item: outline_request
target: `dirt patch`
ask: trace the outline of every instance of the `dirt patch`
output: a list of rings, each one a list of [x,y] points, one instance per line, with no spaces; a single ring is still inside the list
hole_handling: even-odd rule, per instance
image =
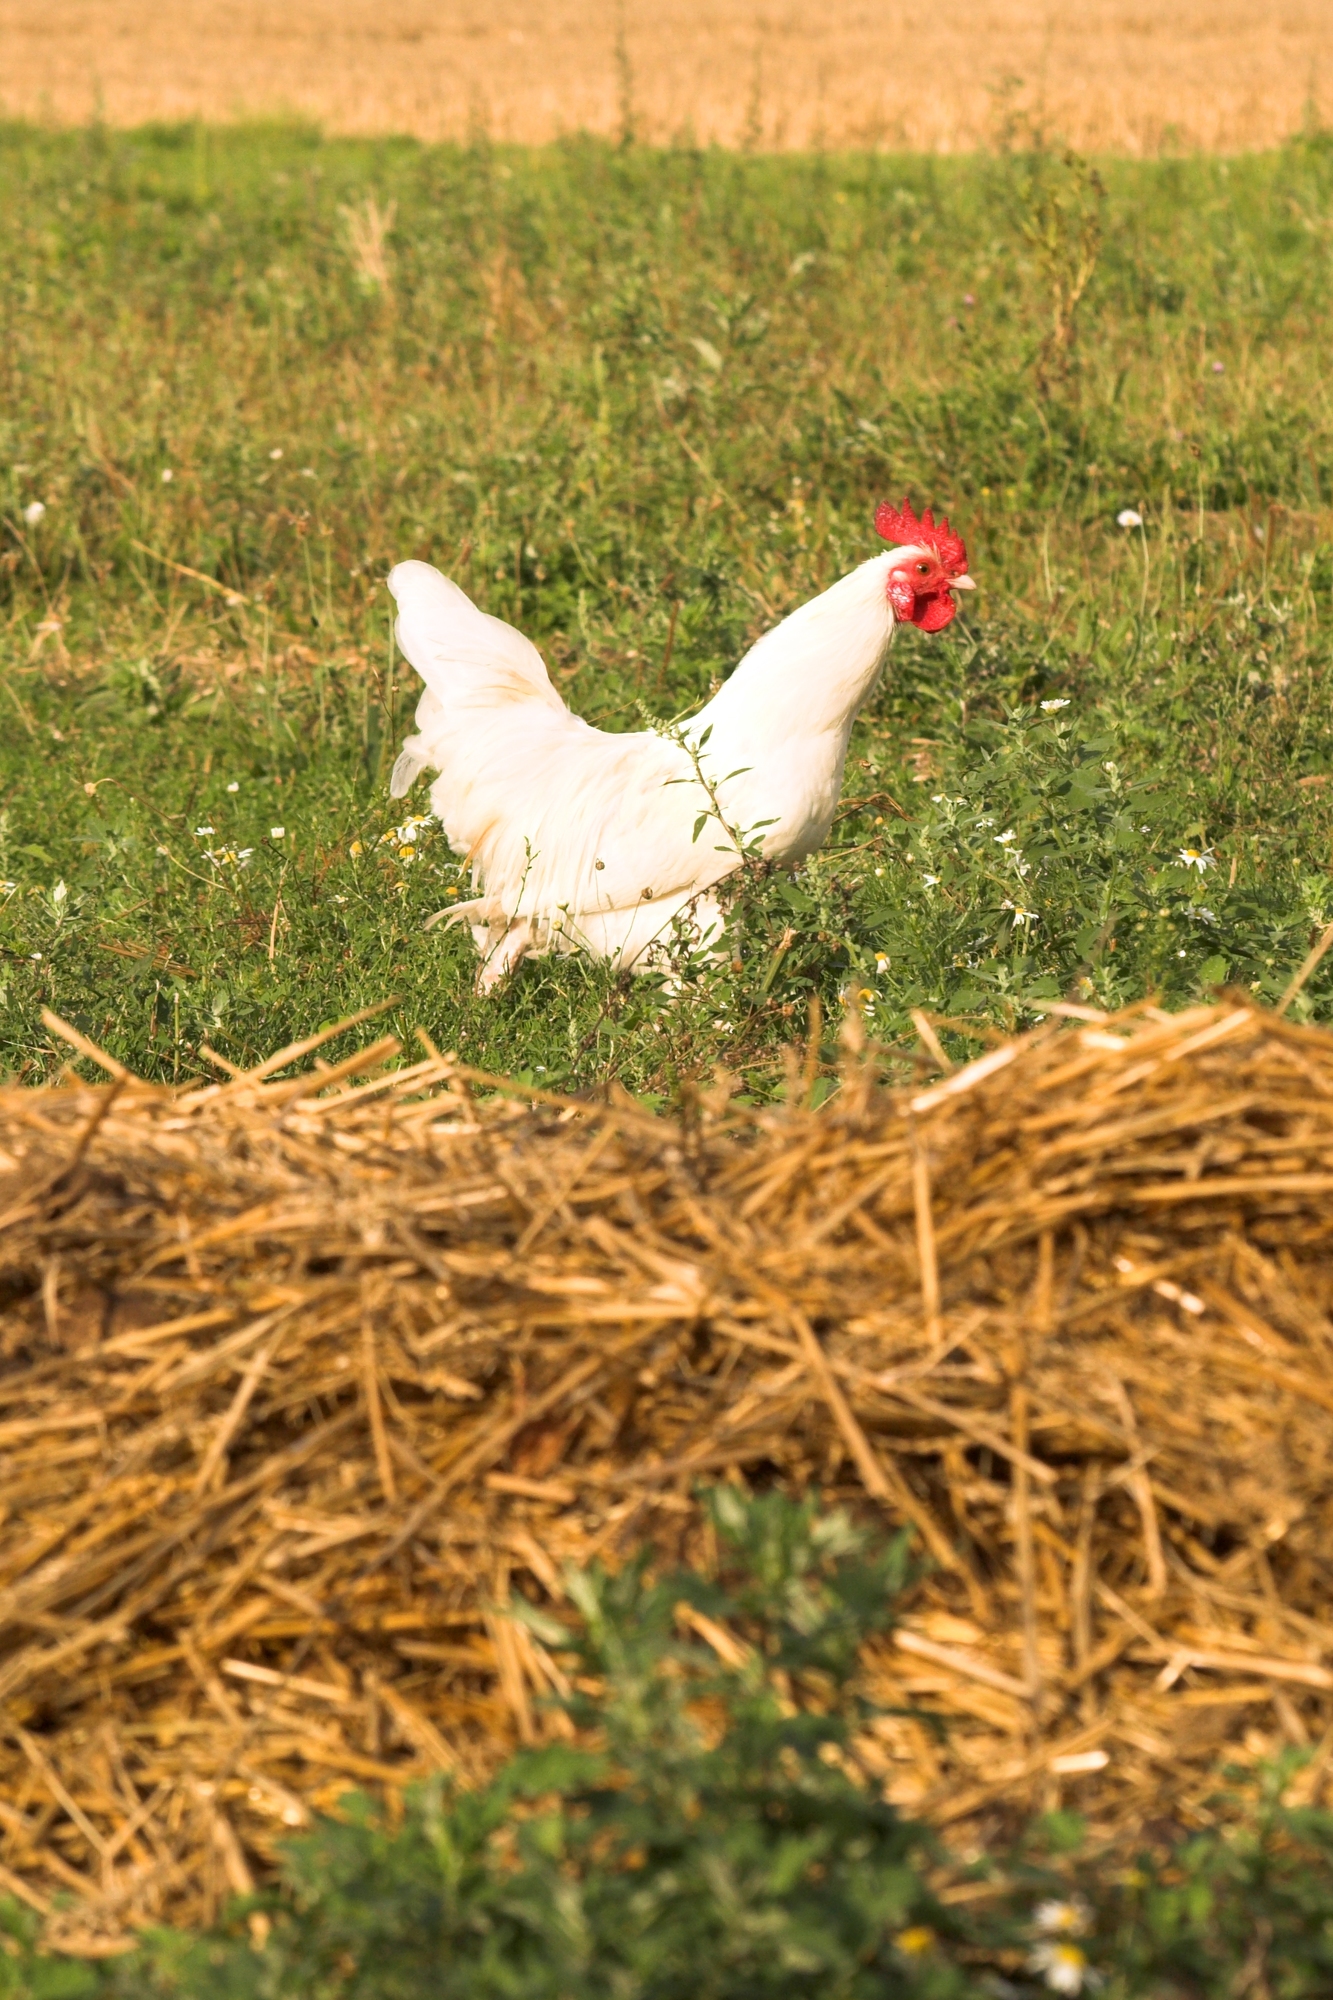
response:
[[[1174,146],[1234,150],[1271,145],[1333,107],[1333,10],[1310,0],[1179,0],[1168,9],[1122,0],[1050,5],[1024,0],[913,13],[851,0],[832,8],[742,0],[655,0],[654,6],[557,0],[541,11],[512,0],[459,0],[445,9],[416,0],[290,0],[276,9],[250,0],[85,0],[80,4],[0,0],[0,106],[7,115],[78,122],[100,115],[112,124],[296,112],[340,133],[410,133],[426,139],[457,138],[480,126],[499,139],[538,143],[578,129],[614,135],[629,121],[642,139],[662,143],[690,133],[701,140],[775,148],[879,146],[958,151],[992,139],[1016,105],[1040,112],[1051,131],[1085,149],[1143,154]]]

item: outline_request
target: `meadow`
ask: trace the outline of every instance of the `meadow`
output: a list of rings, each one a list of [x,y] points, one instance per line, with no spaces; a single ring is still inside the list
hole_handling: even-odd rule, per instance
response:
[[[39,1023],[46,1004],[147,1076],[186,1078],[215,1055],[242,1067],[299,1033],[393,995],[387,1026],[425,1033],[476,1066],[574,1090],[618,1083],[657,1102],[724,1060],[759,1097],[780,1086],[782,1045],[853,993],[882,1042],[915,1041],[914,1012],[958,1049],[1027,1023],[1056,998],[1110,1008],[1150,994],[1170,1009],[1228,982],[1275,1001],[1332,912],[1333,744],[1327,675],[1333,439],[1323,358],[1333,247],[1333,147],[1317,135],[1252,158],[1091,164],[1035,144],[974,157],[755,156],[574,141],[543,151],[341,140],[283,127],[52,132],[13,126],[0,133],[1,499],[0,1064],[34,1082],[63,1062]],[[907,492],[952,514],[981,588],[942,640],[906,630],[857,729],[835,836],[798,876],[748,869],[734,901],[732,963],[696,975],[677,999],[578,959],[530,964],[499,998],[476,998],[469,938],[426,922],[463,883],[420,789],[395,808],[386,779],[416,696],[391,640],[386,568],[405,555],[430,559],[536,640],[572,707],[610,730],[671,718],[702,700],[759,632],[875,550],[874,503]],[[1309,980],[1296,1012],[1333,1014],[1333,964]]]

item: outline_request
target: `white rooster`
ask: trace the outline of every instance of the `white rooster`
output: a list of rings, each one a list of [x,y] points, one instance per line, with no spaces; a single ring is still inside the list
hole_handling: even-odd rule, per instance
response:
[[[953,591],[972,588],[964,542],[927,510],[918,521],[906,500],[901,511],[881,505],[875,531],[894,546],[863,564],[759,638],[709,704],[675,732],[606,733],[572,714],[558,694],[534,645],[515,628],[479,610],[458,586],[425,562],[404,561],[387,578],[398,605],[397,644],[426,684],[415,715],[418,733],[406,740],[391,775],[391,795],[402,798],[423,769],[438,771],[429,797],[452,846],[470,865],[474,898],[439,915],[469,921],[481,959],[478,988],[489,991],[527,956],[581,950],[641,970],[661,963],[676,939],[712,949],[722,937],[723,915],[713,890],[742,863],[744,846],[778,863],[796,864],[823,842],[833,822],[853,720],[875,686],[896,622],[938,632],[956,615]]]

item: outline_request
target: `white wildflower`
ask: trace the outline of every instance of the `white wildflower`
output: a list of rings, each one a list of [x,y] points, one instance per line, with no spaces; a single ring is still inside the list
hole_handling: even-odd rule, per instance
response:
[[[1182,847],[1178,852],[1178,864],[1188,869],[1197,869],[1201,874],[1216,863],[1216,856],[1211,848],[1198,849],[1189,847]]]
[[[432,823],[433,815],[426,814],[408,817],[400,826],[386,830],[380,837],[381,844],[395,844],[401,851],[405,850],[410,854],[411,849],[422,833]]]
[[[23,508],[22,515],[24,522],[31,527],[38,525],[43,519],[47,511],[45,504],[39,500],[34,500]]]
[[[1000,906],[1004,909],[1012,912],[1015,925],[1027,927],[1040,920],[1038,913],[1023,908],[1006,898]]]
[[[275,461],[281,460],[283,456],[283,449],[280,447],[273,447],[268,454],[270,460]]]
[[[238,793],[240,788],[239,781],[230,781],[225,788],[228,793],[233,794]]]
[[[1016,839],[1016,833],[1011,829],[993,837],[996,843],[1007,846]]]
[[[882,974],[889,969],[890,961],[888,954],[882,950],[875,953],[875,963],[877,972]]]
[[[300,469],[300,476],[309,479],[313,479],[318,476],[316,470],[312,467],[307,466]]]
[[[1077,1997],[1087,1986],[1090,1990],[1101,1984],[1101,1975],[1092,1968],[1082,1947],[1071,1941],[1048,1939],[1038,1943],[1029,1955],[1028,1969],[1042,1976],[1047,1987],[1058,1993]]]
[[[54,906],[58,909],[67,899],[68,892],[66,883],[61,879],[56,882],[51,891],[51,899]]]
[[[1131,508],[1125,508],[1120,511],[1116,517],[1117,525],[1124,529],[1142,528],[1143,524],[1143,518],[1140,513]]]
[[[285,837],[285,827],[281,825],[275,825],[270,827],[270,836],[274,839],[281,839]]]
[[[924,874],[922,879],[925,887],[930,888],[938,885],[939,879],[936,875],[930,874]]]
[[[211,824],[204,823],[198,826],[194,830],[195,837],[204,837],[213,835],[217,829]]]
[[[172,482],[174,478],[174,472],[172,468],[168,467],[162,470],[160,475],[161,483],[168,484]]]
[[[1075,1895],[1066,1899],[1053,1898],[1039,1902],[1033,1913],[1033,1923],[1038,1930],[1048,1935],[1081,1936],[1090,1928],[1092,1913],[1089,1905],[1083,1897]]]
[[[1070,705],[1070,698],[1054,698],[1041,701],[1040,707],[1043,712],[1054,712]]]

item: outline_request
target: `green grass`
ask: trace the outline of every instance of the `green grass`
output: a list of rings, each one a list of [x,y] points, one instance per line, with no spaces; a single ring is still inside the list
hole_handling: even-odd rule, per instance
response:
[[[0,131],[0,712],[0,1065],[35,1080],[62,1061],[39,1022],[46,1003],[147,1074],[194,1075],[205,1039],[236,1064],[388,993],[403,1031],[419,1025],[476,1064],[585,1088],[613,1074],[636,1093],[667,1096],[723,1056],[758,1094],[777,1087],[780,1042],[803,1029],[809,995],[865,991],[881,1037],[908,1036],[915,1006],[975,1029],[1020,1024],[1052,994],[1179,1005],[1226,980],[1275,998],[1333,908],[1329,638],[1333,441],[1324,347],[1333,287],[1333,149],[1316,137],[1264,158],[1106,165],[1101,254],[1067,354],[1052,330],[1100,211],[1089,173],[1048,153],[970,159],[650,153],[579,142],[541,153],[345,141],[285,128],[53,133]],[[949,506],[982,588],[942,640],[907,632],[854,741],[846,816],[803,876],[748,879],[734,914],[741,968],[704,975],[677,1001],[578,960],[533,964],[497,999],[474,998],[470,941],[422,925],[449,898],[457,868],[436,829],[401,859],[386,777],[414,695],[391,651],[384,571],[396,557],[426,556],[536,638],[574,708],[613,729],[699,701],[765,625],[875,550],[873,504],[903,494]],[[386,287],[357,272],[351,222],[369,198],[394,207]],[[1320,1018],[1333,1013],[1333,959],[1297,1003]]]

